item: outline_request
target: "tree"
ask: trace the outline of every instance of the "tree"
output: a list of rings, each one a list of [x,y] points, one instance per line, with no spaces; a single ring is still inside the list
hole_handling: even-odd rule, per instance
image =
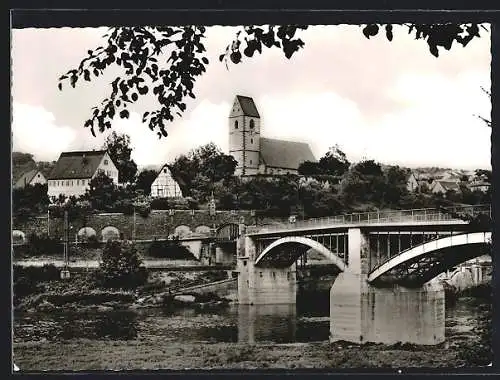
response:
[[[89,187],[85,195],[84,194],[85,199],[89,201],[91,205],[94,210],[99,210],[108,211],[112,209],[117,198],[116,190],[116,186],[111,178],[107,176],[104,172],[99,172],[89,183]]]
[[[329,150],[324,156],[319,159],[319,165],[322,170],[324,174],[327,174],[335,176],[341,176],[350,168],[350,163],[347,158],[344,152],[340,149],[338,145],[329,148]]]
[[[137,165],[131,158],[132,149],[130,146],[130,137],[125,134],[117,134],[114,130],[113,133],[107,137],[103,148],[107,150],[112,160],[116,166],[119,172],[118,181],[120,183],[130,183],[134,181],[137,170]]]
[[[111,83],[111,92],[99,105],[93,108],[91,118],[84,123],[95,137],[96,131],[103,132],[111,127],[114,117],[129,118],[128,107],[136,102],[140,97],[152,92],[159,104],[159,109],[143,112],[142,121],[161,138],[168,135],[165,121],[174,121],[174,114],[180,117],[187,107],[184,99],[188,96],[195,99],[194,86],[197,78],[204,73],[209,62],[203,42],[207,28],[201,26],[167,26],[145,27],[113,27],[103,36],[107,38],[106,45],[87,51],[88,56],[82,60],[77,68],[70,70],[59,78],[58,88],[62,90],[63,83],[68,82],[74,88],[79,80],[91,81],[93,77],[99,77],[109,66],[116,65],[124,69]],[[227,64],[229,60],[235,64],[241,63],[243,55],[251,58],[255,52],[262,53],[263,47],[281,49],[288,59],[304,45],[303,41],[295,36],[297,31],[306,30],[308,25],[254,26],[242,26],[237,33],[234,40],[227,45],[225,53],[221,54],[219,59]],[[445,24],[403,24],[409,34],[427,42],[431,54],[437,57],[439,53],[438,46],[450,50],[454,42],[466,46],[472,39],[480,37],[478,24]],[[361,27],[365,38],[375,37],[383,27],[387,40],[393,41],[393,24],[368,24]],[[167,55],[163,63],[158,62]]]
[[[299,165],[298,170],[298,174],[301,175],[310,176],[323,174],[318,162],[308,161],[304,161]]]
[[[145,283],[147,279],[147,273],[145,269],[142,265],[142,261],[135,247],[128,242],[122,243],[118,241],[108,241],[103,249],[102,260],[99,265],[99,276],[104,286],[115,288],[134,288]]]
[[[47,185],[36,184],[34,185],[27,185],[26,187],[22,188],[13,189],[12,195],[13,207],[13,214],[17,216],[27,216],[31,214],[38,214],[47,210],[49,203],[49,198],[47,195]]]
[[[355,165],[353,169],[362,175],[369,176],[382,176],[382,170],[381,165],[373,160],[363,160]]]
[[[179,156],[170,166],[171,172],[174,178],[178,181],[184,195],[190,195],[201,201],[208,197],[213,189],[215,183],[233,176],[237,163],[233,156],[224,154],[215,144],[210,143],[192,150],[186,155]]]
[[[137,190],[142,190],[145,195],[150,195],[151,191],[151,186],[154,181],[158,175],[158,173],[154,170],[147,169],[140,172],[136,179],[136,186]]]

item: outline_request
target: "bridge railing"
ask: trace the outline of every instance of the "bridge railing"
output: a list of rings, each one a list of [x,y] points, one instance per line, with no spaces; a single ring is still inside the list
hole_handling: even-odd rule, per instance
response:
[[[369,212],[345,214],[330,217],[316,218],[300,221],[276,224],[272,225],[263,225],[256,228],[255,233],[259,230],[271,231],[304,228],[309,228],[336,225],[351,224],[368,224],[387,223],[410,222],[433,222],[437,221],[462,220],[458,215],[464,215],[475,216],[481,214],[488,214],[491,218],[491,205],[475,205],[473,206],[462,206],[435,208],[430,208],[403,210],[377,211]]]

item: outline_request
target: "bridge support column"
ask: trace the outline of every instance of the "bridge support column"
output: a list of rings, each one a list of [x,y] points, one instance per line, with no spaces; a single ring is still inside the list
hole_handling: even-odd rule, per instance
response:
[[[348,252],[349,262],[347,270],[339,275],[332,286],[330,293],[330,342],[342,340],[357,343],[372,342],[376,343],[393,344],[397,342],[430,345],[437,344],[444,341],[444,320],[445,316],[444,303],[444,290],[442,284],[433,281],[421,287],[411,289],[398,286],[394,286],[387,288],[378,288],[371,285],[367,282],[367,278],[369,269],[367,264],[368,246],[366,237],[360,229],[354,228],[349,230],[348,237]]]
[[[482,267],[478,264],[473,264],[471,268],[473,282],[474,286],[480,285],[483,281],[482,271]]]
[[[250,237],[243,237],[239,244],[243,244],[244,248],[237,248],[239,254],[244,252],[243,256],[238,256],[238,261],[237,265],[238,271],[238,302],[241,304],[260,305],[265,304],[296,304],[296,267],[294,263],[291,267],[283,268],[267,268],[255,267],[255,245],[253,241]]]

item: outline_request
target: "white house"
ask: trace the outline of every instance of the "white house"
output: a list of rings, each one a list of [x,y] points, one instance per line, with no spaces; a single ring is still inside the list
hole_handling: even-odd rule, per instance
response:
[[[89,187],[90,180],[100,172],[104,172],[107,176],[111,178],[115,184],[118,184],[118,170],[106,150],[100,151],[84,151],[62,152],[48,179],[48,197],[57,197],[61,194],[68,196],[74,196],[78,197],[84,194]]]
[[[170,170],[166,164],[161,169],[158,175],[151,185],[151,197],[164,198],[169,197],[182,198],[182,193],[180,188],[176,180],[172,176]]]
[[[42,172],[36,169],[32,169],[22,174],[20,178],[15,182],[14,187],[15,188],[23,188],[29,185],[41,184],[43,185],[47,183],[47,181],[45,177]]]

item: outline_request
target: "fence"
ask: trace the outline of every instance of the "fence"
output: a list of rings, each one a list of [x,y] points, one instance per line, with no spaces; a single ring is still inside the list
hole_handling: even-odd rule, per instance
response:
[[[476,205],[474,206],[465,206],[434,208],[404,210],[378,211],[372,212],[354,213],[322,218],[316,218],[300,221],[276,224],[263,225],[255,229],[255,232],[262,231],[273,231],[304,228],[310,228],[337,225],[352,224],[368,224],[387,223],[410,222],[427,222],[450,221],[465,221],[459,216],[466,216],[474,217],[480,214],[487,214],[491,219],[491,205]]]

